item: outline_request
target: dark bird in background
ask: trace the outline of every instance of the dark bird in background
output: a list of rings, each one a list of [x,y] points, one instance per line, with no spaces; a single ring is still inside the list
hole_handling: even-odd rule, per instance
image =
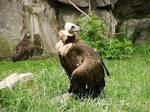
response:
[[[44,46],[42,42],[41,38],[39,34],[34,34],[33,39],[34,37],[34,55],[39,56],[41,56],[42,55],[44,50]]]
[[[20,61],[20,60],[24,60],[28,59],[28,58],[33,56],[34,47],[31,34],[27,33],[26,33],[24,37],[19,43],[14,50],[13,55],[12,53],[12,58],[13,62]]]

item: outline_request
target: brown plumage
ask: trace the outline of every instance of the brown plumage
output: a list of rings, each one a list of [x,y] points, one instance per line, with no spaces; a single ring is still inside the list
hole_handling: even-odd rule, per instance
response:
[[[60,61],[67,74],[69,79],[70,79],[70,85],[68,91],[71,93],[73,93],[80,97],[85,96],[97,97],[98,96],[102,93],[105,86],[105,82],[104,77],[105,77],[104,68],[106,71],[108,76],[109,74],[109,73],[102,60],[99,55],[95,52],[95,50],[90,47],[84,42],[83,42],[77,34],[78,33],[76,33],[72,31],[63,30],[59,32],[60,41],[56,44],[56,50],[57,48],[60,60]]]
[[[27,33],[26,33],[24,37],[19,43],[14,50],[13,54],[12,55],[12,59],[14,62],[22,60],[26,60],[27,59],[31,56],[33,55],[34,47],[31,37],[31,35]]]
[[[44,50],[44,46],[43,46],[41,38],[39,34],[34,34],[33,39],[34,37],[34,55],[38,56],[42,55]]]

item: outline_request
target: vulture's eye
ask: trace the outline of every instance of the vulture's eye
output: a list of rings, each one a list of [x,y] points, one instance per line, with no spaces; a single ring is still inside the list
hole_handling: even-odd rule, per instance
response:
[[[73,26],[72,25],[71,30],[74,30],[75,28],[75,26]]]
[[[72,37],[71,36],[67,36],[68,39]]]
[[[28,36],[27,36],[28,39],[32,37]]]
[[[76,37],[74,36],[67,36],[68,39],[74,39]]]

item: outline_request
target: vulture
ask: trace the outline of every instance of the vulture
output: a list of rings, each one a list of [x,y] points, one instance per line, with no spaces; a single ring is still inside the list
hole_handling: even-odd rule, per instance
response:
[[[20,60],[24,60],[28,59],[28,58],[33,56],[34,47],[31,34],[27,33],[23,36],[25,37],[20,41],[16,47],[13,52],[12,57],[13,62],[20,61]]]
[[[60,62],[66,73],[70,82],[70,84],[68,90],[69,93],[73,93],[74,94],[80,98],[85,97],[90,97],[94,98],[100,96],[103,92],[105,85],[105,70],[108,76],[110,76],[110,75],[103,61],[96,51],[85,43],[80,37],[76,31],[76,26],[72,24],[71,25],[70,29],[68,28],[59,32],[59,40],[56,44],[56,49],[58,53],[60,61]]]

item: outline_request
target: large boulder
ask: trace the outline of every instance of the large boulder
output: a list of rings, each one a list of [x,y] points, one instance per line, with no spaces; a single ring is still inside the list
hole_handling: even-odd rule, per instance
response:
[[[115,33],[117,25],[117,21],[113,15],[111,11],[103,10],[96,10],[96,14],[105,22],[110,32],[113,34]]]
[[[117,19],[119,23],[118,30],[119,32],[123,32],[127,33],[127,34],[133,41],[134,42],[138,42],[138,43],[142,41],[148,41],[150,36],[150,29],[149,25],[150,25],[149,21],[150,15],[150,0],[118,0],[118,1],[115,5],[115,7],[113,13],[114,15]]]
[[[103,7],[111,5],[111,0],[96,0],[97,4],[97,7]]]
[[[120,32],[125,32],[134,42],[138,42],[146,40],[146,41],[149,40],[150,40],[150,20],[149,18],[146,18],[142,19],[131,19],[123,22],[120,27]]]
[[[150,0],[118,0],[117,4],[116,2],[114,13],[115,17],[119,18],[120,20],[121,21],[133,18],[138,19],[148,17],[146,16],[150,15]]]

